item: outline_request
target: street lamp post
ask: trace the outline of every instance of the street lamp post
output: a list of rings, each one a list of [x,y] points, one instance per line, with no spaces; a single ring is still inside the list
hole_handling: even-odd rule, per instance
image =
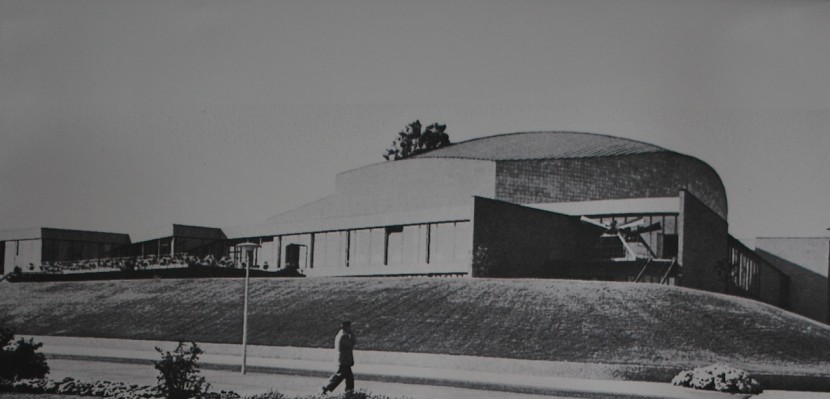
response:
[[[236,246],[243,250],[244,255],[246,274],[245,272],[244,294],[243,317],[242,356],[241,374],[246,374],[247,347],[247,322],[248,304],[249,282],[249,277],[250,265],[254,257],[249,255],[261,245],[254,243],[243,243]]]

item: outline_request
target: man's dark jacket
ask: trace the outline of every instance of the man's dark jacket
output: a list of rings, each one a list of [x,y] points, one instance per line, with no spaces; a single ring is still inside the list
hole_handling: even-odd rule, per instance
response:
[[[338,363],[342,366],[348,366],[350,367],[354,365],[353,350],[356,340],[353,333],[348,333],[341,329],[338,333],[335,339],[335,348],[338,353]]]

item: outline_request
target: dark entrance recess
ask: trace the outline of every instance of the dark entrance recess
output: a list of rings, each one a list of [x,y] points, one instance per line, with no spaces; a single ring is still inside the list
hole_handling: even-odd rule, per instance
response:
[[[286,244],[285,260],[285,264],[287,269],[294,269],[296,270],[300,268],[301,251],[305,249],[305,245],[299,244]]]

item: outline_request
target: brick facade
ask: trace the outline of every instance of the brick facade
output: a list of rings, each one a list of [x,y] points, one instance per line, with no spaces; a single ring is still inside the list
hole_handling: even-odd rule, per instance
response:
[[[671,152],[657,152],[644,154],[587,158],[506,161],[498,161],[496,169],[496,198],[505,201],[527,204],[535,203],[584,201],[617,199],[675,197],[681,189],[689,191],[725,220],[727,213],[727,202],[724,187],[717,173],[703,162],[691,157]]]
[[[679,243],[678,258],[681,269],[680,285],[715,292],[724,292],[727,288],[726,279],[717,275],[717,267],[721,261],[725,265],[728,260],[728,223],[692,194],[685,190],[680,192],[680,207],[681,211],[678,220]]]

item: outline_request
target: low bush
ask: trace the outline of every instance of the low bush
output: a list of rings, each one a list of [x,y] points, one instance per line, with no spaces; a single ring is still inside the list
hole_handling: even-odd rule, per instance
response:
[[[156,387],[105,381],[85,382],[68,377],[60,381],[51,380],[47,378],[35,379],[21,379],[16,381],[0,380],[0,392],[10,392],[36,394],[52,394],[94,397],[110,399],[162,399],[166,396]],[[268,392],[244,397],[244,399],[324,399],[331,398],[354,399],[399,399],[394,397],[372,393],[364,390],[359,390],[348,396],[346,394],[326,396],[315,395],[299,397],[291,397],[273,390]],[[191,399],[241,399],[240,395],[231,391],[221,391],[219,392],[205,392],[191,397]]]
[[[288,399],[285,395],[277,391],[275,391],[271,390],[271,391],[264,393],[246,397],[245,399]]]
[[[757,381],[750,377],[748,373],[740,369],[721,364],[713,365],[682,371],[671,380],[673,385],[693,388],[701,390],[709,390],[730,393],[757,394],[763,391],[761,384]]]
[[[185,399],[202,396],[207,393],[210,385],[206,383],[205,378],[198,375],[200,371],[197,362],[199,355],[204,352],[193,341],[188,348],[180,340],[174,352],[164,351],[157,347],[154,349],[162,355],[161,361],[154,361],[155,367],[159,372],[157,388],[167,399]]]
[[[116,383],[107,381],[85,382],[68,377],[60,381],[56,381],[44,378],[34,379],[22,379],[12,382],[0,383],[0,391],[9,392],[86,396],[106,398],[164,398],[153,386],[139,386],[134,384]]]
[[[398,398],[373,393],[365,390],[358,390],[350,395],[344,393],[340,395],[322,396],[318,395],[308,396],[304,396],[299,398],[295,397],[289,397],[277,391],[271,391],[264,393],[245,397],[245,399],[325,399],[329,398],[356,399],[396,399]]]
[[[10,392],[44,394],[53,394],[83,396],[118,399],[162,399],[166,396],[156,387],[105,381],[85,382],[68,377],[60,381],[56,381],[44,378],[40,379],[22,379],[14,381],[0,380],[0,392]],[[204,392],[192,397],[202,399],[239,399],[241,395],[230,391],[222,391],[220,392]]]

